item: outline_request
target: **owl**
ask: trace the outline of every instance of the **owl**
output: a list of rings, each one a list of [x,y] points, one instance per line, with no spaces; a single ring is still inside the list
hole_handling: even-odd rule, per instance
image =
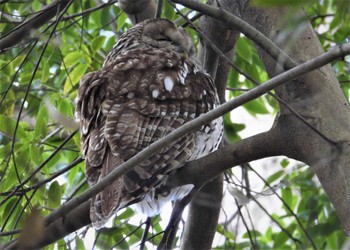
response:
[[[149,19],[136,25],[123,34],[107,56],[101,69],[87,74],[81,80],[76,103],[76,115],[80,122],[82,153],[85,159],[87,180],[90,186],[94,185],[113,170],[145,148],[188,122],[213,109],[219,104],[216,88],[210,76],[201,69],[194,59],[195,51],[191,40],[183,28],[166,19]],[[122,208],[134,204],[134,208],[150,216],[159,213],[162,205],[168,201],[181,198],[191,190],[192,184],[168,190],[164,187],[168,179],[187,162],[201,157],[217,149],[222,137],[223,131],[223,119],[219,118],[171,143],[115,181],[91,200],[90,218],[94,227],[99,228]]]

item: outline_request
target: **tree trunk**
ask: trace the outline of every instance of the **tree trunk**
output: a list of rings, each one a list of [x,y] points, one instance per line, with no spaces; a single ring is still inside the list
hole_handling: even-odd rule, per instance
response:
[[[289,82],[276,89],[276,94],[296,112],[300,115],[319,132],[319,134],[303,123],[284,105],[280,105],[280,113],[275,121],[274,130],[278,131],[284,143],[283,154],[306,163],[312,167],[330,199],[347,234],[350,235],[350,135],[350,108],[341,89],[331,65],[327,65],[293,81]],[[286,25],[286,18],[291,11],[287,8],[263,9],[249,8],[243,15],[248,22],[274,41],[297,62],[302,62],[324,53],[320,43],[309,22],[303,23],[299,33],[285,36]],[[259,48],[259,52],[270,77],[274,76],[282,72],[279,64]],[[302,11],[297,11],[294,16],[303,16]]]

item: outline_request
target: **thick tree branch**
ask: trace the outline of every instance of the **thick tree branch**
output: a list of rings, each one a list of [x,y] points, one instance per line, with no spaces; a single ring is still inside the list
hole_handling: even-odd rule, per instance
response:
[[[44,240],[41,243],[39,247],[43,247],[48,245],[79,229],[91,223],[89,215],[90,211],[90,201],[86,201],[71,211],[65,216],[61,218],[50,224],[46,227]]]
[[[56,0],[42,10],[27,21],[19,25],[9,33],[4,36],[4,37],[0,39],[0,53],[7,49],[11,48],[28,36],[33,33],[33,30],[39,28],[46,23],[55,16],[67,6],[71,1],[69,0]]]
[[[190,0],[171,0],[174,2],[200,12],[223,22],[223,25],[228,25],[230,28],[238,30],[253,41],[259,46],[265,50],[271,57],[277,61],[282,65],[284,69],[289,69],[297,65],[289,55],[287,54],[261,32],[243,20],[221,8],[216,8],[196,1]]]
[[[171,188],[192,183],[196,186],[200,186],[211,180],[225,171],[235,166],[252,161],[268,157],[282,155],[283,150],[281,147],[281,135],[275,127],[267,132],[263,133],[244,139],[233,144],[227,145],[224,148],[220,149],[209,155],[188,163],[176,173],[170,181],[168,185]],[[215,167],[211,167],[213,162],[215,162]]]
[[[188,249],[211,249],[213,239],[215,235],[218,221],[221,209],[221,203],[223,195],[223,174],[209,182],[195,195],[190,204],[189,209],[189,213],[186,221],[185,228],[181,242],[181,249],[187,250]],[[211,162],[211,167],[215,166],[216,162]]]
[[[323,138],[300,122],[290,110],[281,105],[280,114],[275,122],[284,138],[283,154],[306,163],[312,167],[329,197],[347,234],[350,235],[350,161],[350,110],[349,105],[340,87],[331,65],[327,65],[319,70],[306,75],[277,88],[276,95],[322,134]],[[285,28],[285,15],[291,11],[287,8],[267,9],[258,9],[252,8],[247,10],[244,17],[254,26],[273,40],[279,37],[278,41],[280,46],[297,61],[306,61],[313,57],[323,53],[323,49],[313,29],[309,23],[303,23],[302,29],[297,34],[293,34],[293,39],[281,39],[281,33]],[[259,49],[261,57],[270,76],[278,75],[283,70],[263,50]],[[304,13],[294,10],[294,15],[303,18]],[[261,20],[264,20],[264,25],[261,25]],[[337,143],[332,145],[331,141]]]

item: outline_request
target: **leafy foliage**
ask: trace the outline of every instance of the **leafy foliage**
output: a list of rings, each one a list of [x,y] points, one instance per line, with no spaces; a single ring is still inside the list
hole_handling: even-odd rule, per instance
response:
[[[84,163],[78,160],[81,156],[79,134],[56,119],[50,112],[49,103],[60,113],[74,120],[74,101],[79,84],[79,80],[84,74],[98,69],[119,35],[131,26],[126,16],[113,2],[96,4],[101,1],[74,1],[62,15],[35,31],[18,46],[3,52],[0,59],[0,196],[0,222],[1,232],[10,232],[22,228],[26,219],[34,207],[39,208],[42,216],[46,216],[65,202],[88,188],[84,175]],[[336,249],[346,240],[334,211],[326,195],[315,180],[314,175],[308,168],[299,164],[290,164],[287,159],[282,159],[276,172],[267,177],[264,187],[255,194],[250,190],[242,188],[242,192],[253,197],[270,191],[274,197],[278,197],[279,213],[268,214],[269,208],[261,209],[266,215],[267,220],[273,222],[265,229],[254,228],[254,221],[249,224],[244,223],[243,233],[237,233],[234,225],[242,225],[242,220],[248,220],[249,210],[244,217],[238,210],[235,219],[230,222],[223,222],[217,226],[217,236],[222,239],[216,243],[217,248],[246,249],[251,247],[276,249],[323,248]],[[93,243],[87,241],[89,228],[83,229],[72,236],[56,242],[56,246],[67,248],[88,248],[88,244],[94,244],[101,249],[114,247],[128,249],[139,245],[147,225],[140,217],[135,217],[132,209],[126,209],[111,223],[111,227],[97,232]],[[325,0],[321,1],[311,0],[312,6],[306,9],[309,17],[325,49],[344,42],[350,33],[349,16],[342,4],[347,1]],[[10,1],[1,4],[2,12],[0,26],[3,36],[51,2],[34,0],[26,3]],[[245,37],[240,37],[236,45],[234,63],[244,72],[260,83],[267,80],[268,76],[252,42]],[[270,96],[265,96],[244,105],[245,110],[252,116],[276,114],[278,110],[277,101]],[[234,98],[244,90],[254,88],[254,84],[245,77],[232,70],[229,76],[227,97]],[[345,59],[335,63],[333,66],[345,95],[349,101],[350,91],[349,63]],[[149,248],[159,243],[164,226],[163,217],[159,216],[153,219],[147,236]],[[244,131],[246,124],[234,123],[227,114],[225,120],[227,138],[231,143],[240,139],[240,131]],[[236,177],[233,172],[228,172],[227,185],[245,186],[246,178]],[[165,0],[164,17],[175,20],[178,16],[172,6]],[[1,235],[0,244],[6,243],[16,237],[15,232]],[[261,4],[274,5],[283,1],[256,1],[257,5]],[[259,178],[254,171],[250,170],[247,178]],[[191,31],[196,45],[199,38]],[[259,197],[250,201],[259,205]],[[55,245],[51,244],[47,249],[54,249]],[[85,241],[79,236],[86,236]],[[299,1],[287,1],[293,3]]]

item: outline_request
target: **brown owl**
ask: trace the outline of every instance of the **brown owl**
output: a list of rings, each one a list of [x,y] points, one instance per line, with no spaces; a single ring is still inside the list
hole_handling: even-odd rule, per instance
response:
[[[190,38],[184,29],[165,19],[152,19],[139,23],[122,35],[109,54],[100,70],[89,73],[82,78],[77,99],[76,115],[80,119],[82,150],[86,164],[86,174],[89,184],[92,186],[124,162],[151,144],[188,122],[216,107],[219,103],[213,80],[198,66],[193,58],[195,51]],[[102,227],[106,221],[120,209],[135,202],[138,209],[150,216],[159,212],[162,204],[169,200],[179,198],[190,191],[191,186],[180,187],[173,190],[165,190],[164,185],[172,173],[189,161],[203,156],[217,149],[222,137],[222,119],[220,118],[172,143],[116,180],[102,192],[92,198],[90,216],[95,229]]]

